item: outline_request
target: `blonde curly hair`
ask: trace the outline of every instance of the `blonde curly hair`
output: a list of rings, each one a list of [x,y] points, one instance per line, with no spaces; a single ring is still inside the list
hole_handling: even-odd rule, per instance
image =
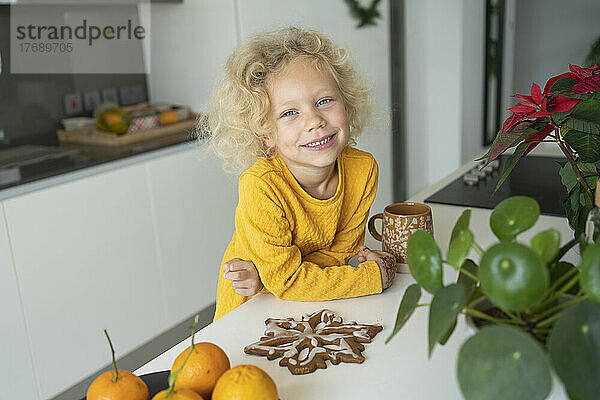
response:
[[[201,124],[199,137],[204,138],[209,137],[209,145],[224,161],[224,169],[236,172],[249,168],[259,157],[272,158],[276,156],[276,149],[267,144],[267,138],[274,138],[275,128],[269,117],[270,103],[267,89],[270,77],[280,72],[292,61],[302,58],[312,60],[317,68],[322,67],[329,71],[337,84],[345,105],[351,130],[349,145],[356,144],[355,138],[359,136],[368,122],[372,107],[372,98],[370,89],[352,66],[349,52],[337,46],[327,37],[319,32],[293,27],[289,27],[255,36],[238,48],[227,60],[222,75],[217,84],[207,117]]]

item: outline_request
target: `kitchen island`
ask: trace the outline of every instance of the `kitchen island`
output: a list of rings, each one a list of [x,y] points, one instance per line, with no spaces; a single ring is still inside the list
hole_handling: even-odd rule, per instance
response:
[[[462,399],[456,378],[456,362],[459,348],[469,334],[463,315],[459,317],[455,332],[445,346],[437,346],[429,360],[427,356],[428,307],[419,307],[402,330],[386,346],[385,341],[391,333],[403,293],[414,281],[410,273],[397,274],[394,284],[381,294],[351,299],[321,302],[282,301],[269,294],[261,294],[203,329],[196,334],[196,342],[207,341],[218,344],[228,355],[232,365],[253,364],[265,370],[276,382],[281,400],[310,399],[364,399],[371,398],[390,399],[394,398],[415,399]],[[264,321],[268,318],[300,318],[302,314],[310,313],[327,308],[342,317],[345,322],[352,321],[369,324],[380,324],[385,328],[369,344],[365,344],[365,363],[332,365],[310,374],[296,376],[278,365],[278,360],[269,361],[264,357],[245,355],[243,348],[261,337],[265,329]],[[446,253],[453,225],[465,208],[431,203],[433,213],[435,238],[443,253]],[[495,241],[489,226],[490,209],[472,209],[471,228],[479,244],[485,248]],[[542,215],[531,231],[518,236],[521,241],[528,241],[536,232],[553,227],[561,232],[561,242],[565,244],[573,235],[565,219]],[[187,339],[135,371],[137,375],[170,369],[174,358],[190,344]],[[412,201],[422,201],[434,192],[472,167],[470,163],[438,183],[411,198]],[[567,399],[564,391],[555,378],[550,399]],[[447,266],[444,278],[446,284],[455,281],[457,273]],[[578,256],[570,251],[565,259],[575,263]],[[432,297],[424,292],[420,303],[428,303]],[[378,244],[368,237],[367,244],[376,249]],[[470,257],[477,259],[475,254],[471,252]]]

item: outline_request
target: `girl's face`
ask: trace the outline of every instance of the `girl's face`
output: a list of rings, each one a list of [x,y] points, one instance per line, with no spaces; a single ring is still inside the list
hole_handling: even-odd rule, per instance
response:
[[[319,70],[308,60],[299,59],[291,62],[283,71],[273,77],[268,88],[268,92],[271,104],[270,116],[276,129],[275,138],[270,141],[269,145],[275,145],[278,154],[284,161],[292,173],[313,172],[334,166],[338,156],[348,142],[350,135],[350,130],[345,106],[337,85],[330,73],[323,68]]]

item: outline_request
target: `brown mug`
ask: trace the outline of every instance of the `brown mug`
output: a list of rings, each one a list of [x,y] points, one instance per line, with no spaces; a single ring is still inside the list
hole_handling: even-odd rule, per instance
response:
[[[433,224],[431,208],[427,205],[421,203],[407,202],[390,204],[384,209],[384,213],[379,213],[373,216],[369,219],[368,226],[369,231],[374,239],[382,242],[382,250],[395,256],[398,263],[407,264],[407,247],[410,236],[417,230],[426,230],[433,236]],[[382,234],[378,233],[375,227],[375,221],[382,218]]]

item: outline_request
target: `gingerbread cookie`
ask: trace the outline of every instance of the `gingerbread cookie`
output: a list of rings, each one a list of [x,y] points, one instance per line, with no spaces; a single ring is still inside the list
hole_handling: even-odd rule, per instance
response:
[[[287,366],[292,374],[305,374],[313,372],[319,368],[325,369],[327,360],[336,365],[341,362],[354,363],[362,363],[365,359],[361,353],[364,349],[363,343],[370,343],[372,338],[384,328],[378,325],[359,324],[355,322],[343,323],[342,318],[327,310],[321,310],[308,315],[303,315],[299,322],[292,318],[278,319],[269,318],[265,321],[266,327],[265,334],[260,340],[245,347],[244,353],[265,356],[270,360],[282,357],[279,362],[279,366]]]

